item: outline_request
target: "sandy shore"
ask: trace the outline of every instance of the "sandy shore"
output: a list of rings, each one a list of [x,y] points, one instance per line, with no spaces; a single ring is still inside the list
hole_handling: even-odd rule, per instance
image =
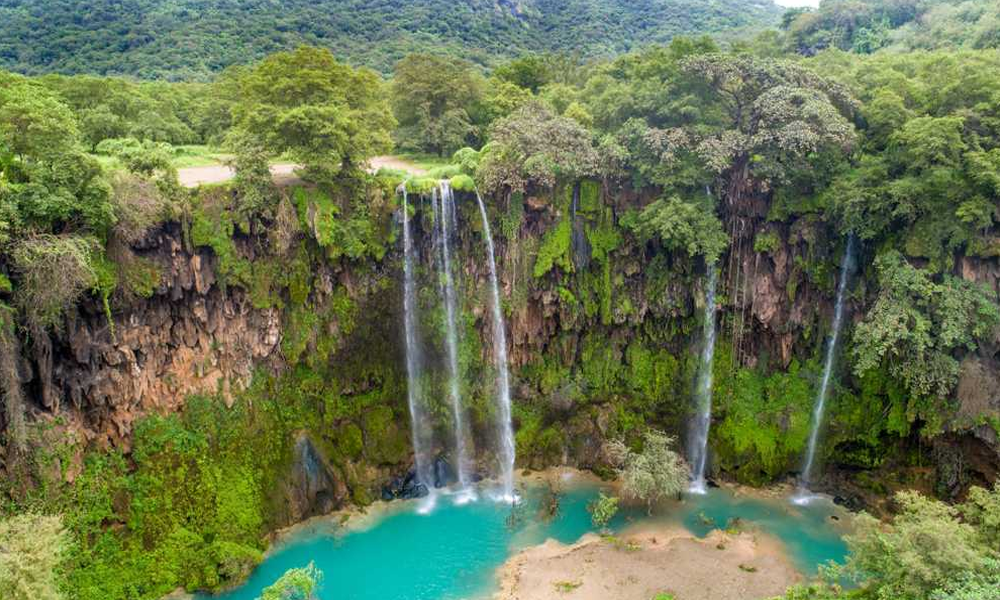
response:
[[[499,589],[494,600],[650,600],[660,593],[672,593],[677,600],[750,600],[783,594],[788,586],[801,581],[802,577],[792,565],[777,542],[766,536],[745,532],[733,536],[717,530],[702,540],[685,531],[664,526],[640,526],[617,537],[604,539],[591,533],[569,547],[551,540],[541,545],[526,549],[508,560],[498,571]]]

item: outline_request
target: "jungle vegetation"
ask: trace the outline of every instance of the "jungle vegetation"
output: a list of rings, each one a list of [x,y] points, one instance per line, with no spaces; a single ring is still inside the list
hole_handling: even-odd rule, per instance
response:
[[[0,8],[0,58],[30,76],[0,71],[0,392],[5,465],[18,465],[29,476],[0,483],[0,546],[11,570],[46,568],[30,589],[0,575],[0,590],[13,598],[154,599],[178,587],[217,590],[243,577],[259,561],[272,523],[270,490],[289,458],[291,433],[344,425],[338,456],[375,459],[404,452],[395,441],[372,449],[361,433],[390,440],[392,411],[382,405],[401,384],[377,365],[357,369],[379,391],[343,398],[329,359],[331,342],[313,332],[364,321],[348,297],[321,314],[310,303],[312,261],[381,262],[392,245],[392,193],[404,175],[366,170],[367,159],[395,148],[431,153],[451,161],[425,178],[407,182],[416,192],[449,177],[460,192],[478,188],[495,201],[502,236],[514,239],[524,218],[523,193],[554,188],[569,202],[576,180],[595,267],[579,274],[572,255],[572,223],[563,218],[541,234],[524,278],[551,287],[567,310],[607,327],[621,308],[612,305],[614,253],[626,243],[643,248],[652,271],[666,277],[665,255],[677,260],[689,278],[694,266],[725,259],[734,233],[732,215],[755,216],[770,224],[796,220],[828,233],[802,238],[811,253],[794,264],[816,286],[831,289],[836,239],[854,234],[869,255],[862,275],[871,301],[850,332],[844,388],[835,403],[843,426],[829,442],[864,449],[838,458],[861,469],[880,464],[896,439],[928,439],[959,418],[955,395],[961,358],[995,339],[1000,310],[995,294],[961,276],[962,259],[1000,256],[1000,50],[996,50],[995,7],[972,0],[947,6],[932,0],[824,0],[817,12],[788,12],[783,29],[725,45],[709,37],[675,37],[665,45],[610,40],[611,47],[587,48],[585,30],[543,45],[516,23],[551,16],[543,1],[469,24],[464,7],[433,21],[446,45],[495,35],[484,54],[427,51],[426,33],[364,38],[379,28],[346,22],[342,42],[289,48],[332,38],[310,4],[271,22],[269,4],[253,5],[243,37],[208,35],[212,17],[175,29],[200,5],[116,12],[91,3],[93,27],[74,29],[65,22],[79,7],[55,2],[43,20],[40,4],[8,3]],[[32,406],[57,406],[55,389],[39,388],[40,398],[26,398],[20,363],[12,358],[64,331],[77,303],[95,303],[109,316],[160,287],[162,273],[134,252],[134,245],[166,221],[183,223],[188,241],[217,255],[220,283],[247,289],[254,306],[283,310],[291,324],[280,345],[292,371],[281,378],[260,374],[230,409],[210,398],[192,398],[181,415],[147,415],[136,426],[131,448],[90,449],[73,483],[46,475],[70,446],[44,443],[52,426],[32,421]],[[976,489],[957,507],[908,493],[892,524],[866,520],[852,541],[846,574],[865,581],[846,593],[826,583],[789,592],[789,598],[972,598],[998,582],[997,490]],[[572,374],[543,357],[524,370],[524,378],[552,393],[615,406],[612,426],[625,440],[619,465],[637,499],[657,498],[675,491],[682,465],[646,424],[662,416],[662,398],[679,386],[686,366],[666,350],[636,341],[617,357],[593,337],[581,341],[581,367]],[[783,474],[789,458],[802,451],[807,427],[815,365],[796,359],[785,370],[750,364],[736,336],[717,352],[715,443],[736,477],[755,484]],[[225,149],[237,168],[236,180],[215,190],[192,192],[178,186],[174,162],[181,145],[208,143]],[[561,434],[538,406],[518,406],[518,450],[544,455]],[[300,163],[308,187],[281,196],[271,184],[266,164],[278,155]],[[599,203],[600,184],[652,191],[652,203],[616,214]],[[105,35],[116,19],[162,16],[158,31],[125,39]],[[287,262],[250,261],[235,247],[234,236],[254,236]],[[753,251],[772,254],[782,241],[769,229],[753,239]],[[311,592],[318,573],[293,573],[284,583]],[[597,2],[560,18],[595,23],[592,11],[611,9]],[[957,27],[969,34],[945,48],[938,27]],[[140,81],[96,74],[125,74],[193,82]],[[675,32],[643,32],[645,42],[667,41]],[[353,501],[370,502],[362,485],[352,487]],[[37,42],[62,38],[68,53]],[[559,283],[576,274],[586,285],[570,288]],[[547,51],[581,46],[580,57]],[[381,23],[391,22],[371,13],[347,11]]]

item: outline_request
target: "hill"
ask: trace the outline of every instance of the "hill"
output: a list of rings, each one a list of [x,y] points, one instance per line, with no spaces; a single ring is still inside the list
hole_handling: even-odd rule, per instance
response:
[[[0,67],[29,74],[48,73],[126,75],[147,79],[203,80],[229,65],[251,62],[273,52],[305,44],[329,47],[346,62],[388,72],[400,57],[415,50],[443,52],[462,56],[484,65],[528,51],[565,51],[587,56],[610,55],[681,35],[758,29],[776,24],[783,10],[768,0],[197,0],[0,0]]]
[[[1000,4],[995,0],[821,0],[818,10],[800,9],[789,11],[783,19],[792,47],[802,54],[810,55],[828,48],[834,48],[861,53],[869,53],[884,49],[893,52],[906,52],[914,50],[953,49],[959,48],[974,49],[996,48],[1000,45]]]

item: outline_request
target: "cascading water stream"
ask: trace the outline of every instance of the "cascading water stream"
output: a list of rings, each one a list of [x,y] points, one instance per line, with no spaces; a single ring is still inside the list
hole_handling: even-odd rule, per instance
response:
[[[812,416],[812,426],[799,482],[799,491],[795,498],[801,501],[807,501],[810,497],[809,488],[821,426],[835,362],[836,350],[843,319],[844,298],[847,281],[849,277],[855,241],[852,234],[848,239],[844,256],[841,264],[832,330],[827,342],[823,373],[820,387],[817,393]]]
[[[482,219],[483,230],[487,246],[492,299],[495,357],[497,372],[496,378],[497,394],[497,424],[500,442],[499,454],[504,501],[512,503],[516,501],[513,482],[513,469],[515,461],[515,449],[511,415],[511,403],[505,327],[502,314],[494,249],[487,213],[481,197],[477,191],[476,195]]]
[[[441,275],[439,279],[441,295],[445,309],[446,340],[449,397],[453,414],[456,469],[459,486],[464,492],[469,493],[471,488],[469,449],[471,441],[461,401],[456,320],[456,296],[454,278],[451,263],[451,236],[456,226],[453,194],[448,182],[442,181],[440,185],[440,211],[436,211],[439,222]]]
[[[689,444],[689,453],[692,469],[692,480],[689,492],[703,494],[706,490],[705,471],[707,456],[708,437],[711,418],[713,372],[712,367],[716,334],[716,311],[715,300],[717,276],[715,263],[708,264],[707,282],[703,324],[703,345],[700,358],[696,391],[697,413],[692,423],[692,431]]]
[[[414,252],[410,229],[408,210],[408,197],[405,187],[401,187],[403,201],[402,212],[402,220],[404,247],[404,317],[408,404],[411,418],[411,431],[415,462],[415,471],[418,484],[422,484],[429,491],[433,489],[433,480],[431,469],[432,434],[421,391],[422,361],[419,338],[417,330],[417,305],[414,278]]]

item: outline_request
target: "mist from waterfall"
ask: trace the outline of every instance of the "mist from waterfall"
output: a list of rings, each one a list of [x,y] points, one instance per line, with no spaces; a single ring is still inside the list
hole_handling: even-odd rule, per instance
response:
[[[402,207],[402,222],[404,246],[404,317],[408,404],[411,418],[411,432],[415,461],[416,480],[429,491],[433,489],[432,460],[432,430],[427,413],[422,391],[422,360],[419,336],[417,330],[418,320],[418,309],[415,286],[414,261],[414,250],[409,220],[407,192],[404,185],[401,189],[403,202]]]
[[[822,426],[826,400],[828,396],[835,361],[837,345],[842,325],[843,318],[844,298],[853,258],[855,239],[852,234],[848,239],[840,270],[836,301],[831,333],[827,341],[823,373],[820,386],[818,390],[812,415],[812,425],[799,482],[799,498],[805,499],[809,497],[808,492],[813,470],[819,435]]]
[[[455,286],[455,279],[451,258],[451,241],[456,228],[456,213],[453,193],[447,181],[441,181],[439,189],[434,194],[436,224],[438,228],[439,270],[439,291],[445,310],[445,335],[448,375],[448,394],[453,415],[456,473],[459,485],[462,490],[469,492],[471,483],[470,470],[472,466],[469,458],[470,454],[471,440],[461,400],[460,385],[460,374],[458,356],[458,339],[456,323],[457,305]]]
[[[494,249],[487,213],[482,199],[477,190],[476,195],[482,219],[483,231],[486,240],[492,299],[494,353],[496,365],[496,393],[497,399],[496,424],[499,435],[500,446],[498,450],[501,482],[503,487],[503,499],[512,503],[516,500],[513,481],[513,469],[515,461],[515,447],[511,416],[511,407],[509,374],[505,327],[502,314]]]
[[[705,470],[708,450],[708,439],[711,417],[713,373],[712,369],[716,336],[716,308],[715,303],[717,276],[715,263],[710,263],[708,267],[703,324],[703,344],[700,357],[695,397],[697,412],[692,422],[689,444],[689,457],[692,469],[692,480],[689,492],[702,494],[706,492]]]

